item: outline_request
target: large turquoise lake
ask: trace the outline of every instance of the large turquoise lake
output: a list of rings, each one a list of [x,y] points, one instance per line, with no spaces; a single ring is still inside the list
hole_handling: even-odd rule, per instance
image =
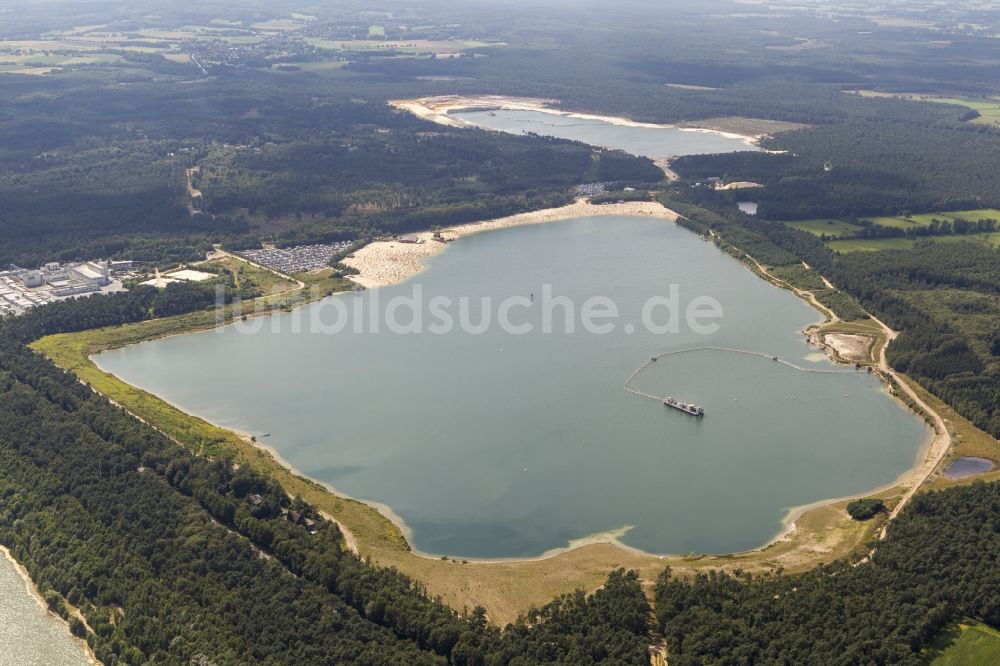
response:
[[[405,522],[416,550],[462,557],[532,557],[592,534],[630,527],[620,539],[628,545],[656,553],[729,552],[761,546],[778,533],[790,508],[869,490],[888,483],[911,466],[929,433],[924,423],[897,404],[868,373],[819,374],[799,371],[763,358],[708,350],[663,358],[635,380],[643,390],[703,404],[708,414],[701,420],[622,390],[626,378],[653,354],[702,346],[732,347],[775,355],[809,369],[841,370],[810,349],[800,331],[819,315],[795,296],[758,279],[734,259],[673,223],[649,218],[595,217],[501,230],[462,238],[432,260],[428,269],[403,285],[330,298],[292,313],[214,331],[163,339],[100,354],[99,366],[212,422],[258,435],[296,469],[346,494],[386,505]],[[434,297],[471,298],[469,320],[479,322],[480,298],[491,297],[494,320],[499,302],[517,296],[510,320],[536,325],[530,333],[506,332],[495,323],[478,332],[399,334],[386,330],[354,332],[352,323],[338,333],[316,331],[309,320],[334,321],[334,298],[349,312],[382,312],[395,296],[413,296],[417,286],[425,303]],[[673,288],[682,307],[701,295],[715,299],[723,308],[717,332],[704,336],[682,323],[677,333],[652,332],[640,323],[640,312],[651,297],[669,297]],[[610,334],[541,330],[545,290],[580,307],[592,296],[606,296],[620,311]]]

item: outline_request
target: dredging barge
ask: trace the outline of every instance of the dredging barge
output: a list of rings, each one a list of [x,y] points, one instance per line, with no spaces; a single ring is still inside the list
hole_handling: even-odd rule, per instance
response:
[[[668,397],[663,401],[664,405],[674,408],[694,416],[703,417],[705,412],[703,406],[681,402],[672,397]]]

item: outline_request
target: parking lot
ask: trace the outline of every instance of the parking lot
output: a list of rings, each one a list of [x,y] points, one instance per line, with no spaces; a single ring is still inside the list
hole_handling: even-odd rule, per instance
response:
[[[295,273],[311,271],[327,267],[334,254],[347,248],[351,242],[346,241],[329,244],[304,245],[287,248],[267,248],[243,251],[236,254],[252,262],[283,273]]]

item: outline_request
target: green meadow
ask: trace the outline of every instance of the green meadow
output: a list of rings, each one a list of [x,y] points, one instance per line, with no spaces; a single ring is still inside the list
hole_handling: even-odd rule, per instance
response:
[[[874,251],[889,249],[911,249],[919,239],[901,238],[872,238],[833,240],[826,243],[827,247],[837,252]],[[926,237],[928,241],[945,243],[974,242],[983,243],[996,247],[1000,247],[1000,231],[987,233]]]
[[[972,123],[996,125],[1000,123],[1000,99],[979,100],[960,98],[931,98],[929,97],[922,100],[940,103],[951,104],[968,107],[973,109],[979,113],[980,117],[973,120]]]
[[[839,238],[845,236],[850,237],[859,231],[861,227],[845,221],[833,219],[810,219],[790,222],[786,223],[789,227],[810,233],[819,236],[825,235],[829,237]]]
[[[862,228],[857,224],[843,220],[824,218],[784,222],[788,227],[831,239],[826,243],[829,248],[838,252],[871,251],[886,249],[910,249],[918,239],[902,237],[880,238],[855,238]],[[974,222],[984,219],[994,220],[1000,227],[1000,209],[972,209],[964,210],[914,214],[903,216],[876,216],[863,218],[864,222],[883,227],[906,230],[929,226],[935,220],[953,222],[958,219]],[[932,236],[933,241],[949,243],[967,241],[979,242],[1000,247],[1000,231],[973,234]]]
[[[946,633],[951,642],[947,645],[942,647],[939,652],[931,662],[931,666],[991,666],[1000,663],[1000,632],[985,624],[974,622],[969,624],[962,624]]]

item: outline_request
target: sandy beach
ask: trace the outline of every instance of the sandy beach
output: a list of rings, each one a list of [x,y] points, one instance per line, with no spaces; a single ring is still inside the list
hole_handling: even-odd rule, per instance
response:
[[[413,235],[420,242],[406,243],[397,240],[374,242],[355,252],[352,257],[345,259],[344,263],[359,270],[359,274],[351,277],[354,282],[367,288],[376,288],[401,283],[424,269],[426,259],[443,251],[447,246],[447,242],[468,235],[509,227],[543,223],[580,217],[597,216],[637,216],[656,217],[674,222],[679,215],[655,202],[632,202],[596,205],[582,198],[563,207],[534,211],[486,221],[460,225],[441,230],[440,237],[444,240],[435,240],[433,232],[424,232]]]

